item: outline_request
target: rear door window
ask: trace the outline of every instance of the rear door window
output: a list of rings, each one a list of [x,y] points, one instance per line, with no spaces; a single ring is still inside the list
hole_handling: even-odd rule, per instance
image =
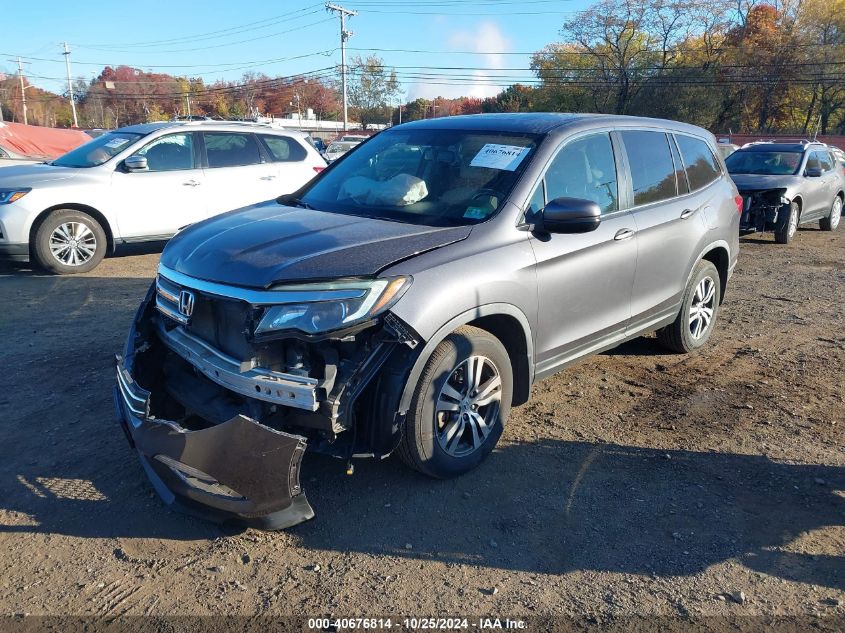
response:
[[[292,138],[279,135],[259,135],[270,157],[273,162],[288,162],[301,161],[305,159],[307,154],[306,150],[296,141]]]
[[[567,143],[552,161],[546,173],[545,179],[547,199],[551,201],[557,198],[566,197],[590,200],[598,204],[604,214],[618,210],[618,185],[613,148],[608,133],[599,133],[580,138]]]
[[[691,190],[695,191],[706,186],[719,178],[721,171],[715,158],[709,146],[704,140],[679,134],[675,136],[682,155]]]
[[[630,168],[635,207],[673,198],[677,195],[675,171],[667,135],[663,132],[626,130],[619,133],[624,145]]]
[[[242,166],[262,163],[261,153],[255,136],[249,133],[205,132],[203,136],[205,144],[208,166],[212,168]]]
[[[826,151],[818,151],[816,153],[818,157],[821,168],[823,172],[830,172],[833,168],[833,163],[828,152]]]

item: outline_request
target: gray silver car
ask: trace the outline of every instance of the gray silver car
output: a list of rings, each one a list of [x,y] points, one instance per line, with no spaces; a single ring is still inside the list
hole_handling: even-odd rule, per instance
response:
[[[662,345],[676,352],[692,352],[709,341],[737,257],[740,198],[718,155],[714,137],[699,127],[667,121],[615,116],[552,114],[490,114],[419,121],[391,128],[349,152],[298,192],[200,222],[173,237],[162,255],[157,278],[137,312],[123,353],[116,358],[115,401],[120,422],[159,494],[168,503],[217,520],[234,520],[269,529],[288,527],[314,516],[299,481],[300,463],[307,450],[341,458],[351,474],[356,457],[384,458],[396,451],[412,468],[435,478],[455,477],[478,466],[492,451],[504,430],[512,407],[528,401],[533,383],[587,356],[655,330]]]
[[[833,231],[839,226],[845,198],[845,175],[830,147],[821,143],[789,143],[759,142],[746,145],[726,158],[727,167],[743,199],[744,207],[739,229],[746,233],[772,230],[777,243],[787,244],[793,239],[799,225],[818,222],[822,230]]]

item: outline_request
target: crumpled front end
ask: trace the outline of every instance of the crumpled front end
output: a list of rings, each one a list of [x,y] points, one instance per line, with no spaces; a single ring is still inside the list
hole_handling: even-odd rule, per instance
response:
[[[183,285],[197,280],[159,276],[138,311],[122,356],[116,357],[115,403],[121,424],[159,495],[169,505],[217,521],[233,521],[265,529],[284,529],[314,517],[314,513],[300,485],[300,467],[306,448],[342,458],[388,454],[398,441],[398,423],[394,418],[396,404],[390,397],[375,397],[371,384],[387,384],[386,392],[399,394],[405,362],[394,362],[414,346],[395,317],[360,324],[350,330],[327,335],[261,334],[258,324],[271,306],[256,305],[262,296],[219,296],[220,287],[198,289]]]
[[[775,230],[781,222],[788,221],[791,200],[785,195],[787,190],[782,188],[763,190],[740,190],[739,193],[743,200],[743,210],[740,220],[740,231],[745,233],[762,232],[769,230]]]
[[[137,450],[143,466],[158,494],[168,505],[219,522],[233,520],[264,529],[280,529],[295,525],[313,517],[314,513],[300,485],[300,467],[306,446],[305,438],[269,427],[242,413],[222,411],[211,421],[202,418],[168,394],[164,386],[169,371],[160,362],[166,353],[151,335],[150,327],[155,317],[152,305],[154,291],[152,287],[140,308],[129,334],[125,356],[116,356],[115,404],[119,419],[131,446]],[[140,381],[154,390],[148,390]]]

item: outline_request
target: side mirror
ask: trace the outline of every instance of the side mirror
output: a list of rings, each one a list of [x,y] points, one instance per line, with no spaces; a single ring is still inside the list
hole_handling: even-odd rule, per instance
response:
[[[822,172],[820,168],[809,167],[806,168],[804,173],[806,177],[822,177]]]
[[[601,210],[597,203],[589,200],[564,197],[551,200],[543,209],[540,229],[550,233],[583,233],[596,230],[601,222]]]
[[[124,161],[124,166],[128,172],[144,171],[148,170],[148,161],[146,157],[138,155],[133,155],[128,157]]]

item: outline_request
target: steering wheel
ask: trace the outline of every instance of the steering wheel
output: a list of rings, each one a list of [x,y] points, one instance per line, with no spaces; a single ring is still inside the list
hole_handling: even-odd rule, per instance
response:
[[[494,189],[490,188],[482,188],[477,191],[472,197],[470,201],[472,202],[479,198],[485,196],[496,199],[496,209],[504,196],[498,191]]]

